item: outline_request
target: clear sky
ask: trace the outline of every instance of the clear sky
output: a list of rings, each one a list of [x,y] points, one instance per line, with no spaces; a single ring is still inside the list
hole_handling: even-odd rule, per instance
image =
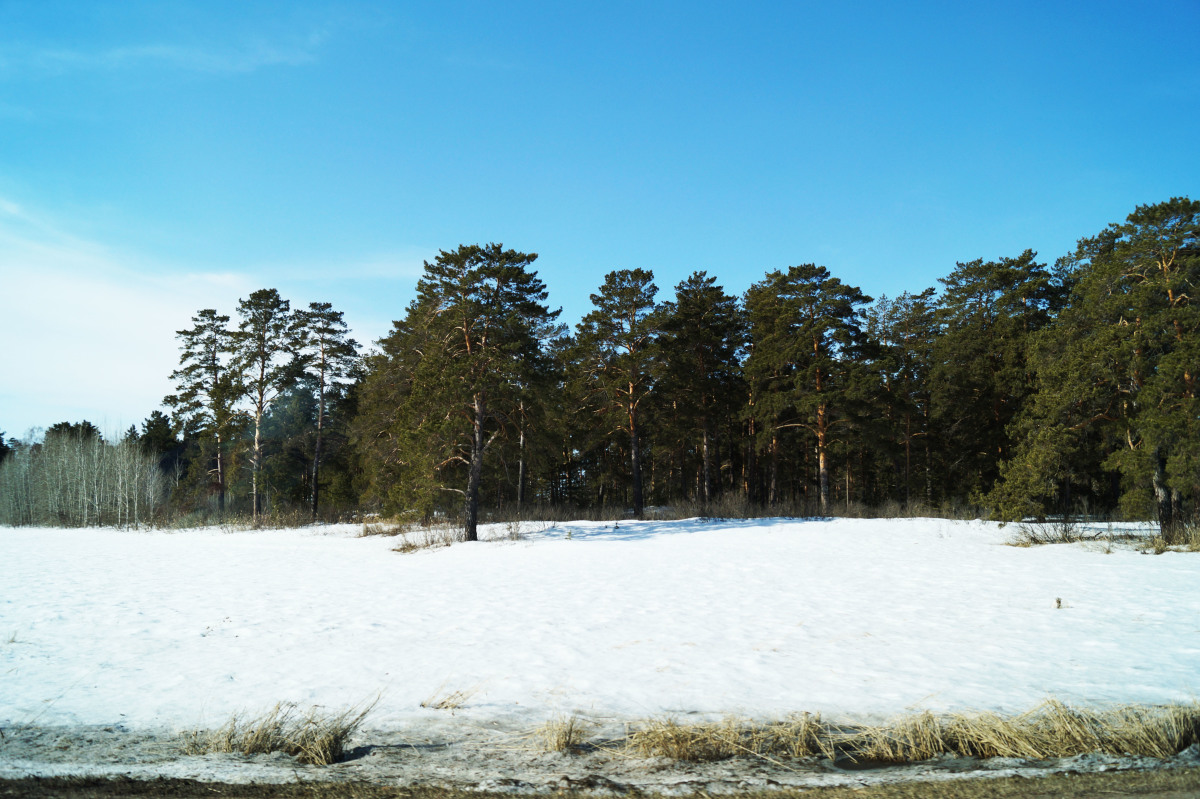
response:
[[[737,295],[770,270],[814,261],[875,297],[931,287],[960,261],[1000,258],[1032,248],[1048,263],[1141,204],[1200,194],[1200,2],[741,2],[288,2],[0,1],[0,430],[21,437],[28,428],[87,418],[109,432],[141,422],[170,390],[179,331],[201,307],[233,314],[239,299],[258,288],[275,287],[295,305],[332,302],[364,343],[383,336],[411,299],[423,261],[460,244],[494,242],[541,255],[536,265],[565,321],[577,322],[608,270],[639,267],[654,270],[663,298],[694,270],[706,270]]]

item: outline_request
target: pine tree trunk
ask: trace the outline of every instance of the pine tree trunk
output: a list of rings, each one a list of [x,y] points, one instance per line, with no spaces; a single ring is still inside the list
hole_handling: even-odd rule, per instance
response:
[[[219,518],[223,519],[225,510],[225,499],[226,483],[224,470],[223,447],[219,431],[216,435],[216,461],[217,483],[218,507],[218,514]]]
[[[827,444],[826,411],[825,404],[820,404],[817,409],[817,423],[816,427],[819,483],[819,498],[821,515],[827,515],[829,502],[829,478],[827,460]]]
[[[712,500],[712,489],[710,439],[707,420],[705,420],[703,432],[702,443],[703,474],[702,481],[702,501],[707,506]]]
[[[312,504],[311,508],[313,521],[317,520],[319,500],[319,481],[325,401],[324,396],[324,377],[322,373],[322,384],[319,389],[318,415],[314,451],[312,474]]]
[[[643,500],[641,464],[639,435],[636,412],[631,406],[629,413],[630,447],[632,486],[633,514],[635,518],[642,518],[644,509]]]
[[[525,426],[524,405],[523,400],[520,404],[521,420],[519,434],[519,456],[517,486],[517,502],[518,512],[522,511],[525,501],[526,464],[525,453]]]
[[[1177,502],[1173,501],[1172,492],[1167,484],[1166,471],[1166,459],[1159,448],[1155,448],[1153,455],[1154,470],[1152,478],[1153,489],[1155,497],[1161,537],[1169,543],[1174,543],[1177,532],[1177,520],[1175,510]]]
[[[260,511],[259,504],[258,479],[261,463],[261,429],[262,411],[256,411],[254,445],[252,464],[252,524],[256,529],[259,524],[259,515]]]
[[[779,502],[778,487],[778,459],[779,452],[778,433],[773,430],[770,448],[770,471],[768,493],[768,505],[775,505]]]
[[[483,396],[477,395],[474,398],[474,419],[466,503],[466,541],[477,541],[479,491],[481,483],[484,441],[483,436],[483,427],[485,415],[485,404]]]

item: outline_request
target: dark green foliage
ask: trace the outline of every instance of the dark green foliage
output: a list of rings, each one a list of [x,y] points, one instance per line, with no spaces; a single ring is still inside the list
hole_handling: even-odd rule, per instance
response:
[[[1072,486],[1099,502],[1112,503],[1110,474],[1120,474],[1119,503],[1133,516],[1157,515],[1165,539],[1175,541],[1194,517],[1200,494],[1200,428],[1197,423],[1196,383],[1200,360],[1200,313],[1191,298],[1200,278],[1200,203],[1178,198],[1152,206],[1139,206],[1123,224],[1113,224],[1095,237],[1081,240],[1075,253],[1060,264],[1072,287],[1069,305],[1055,324],[1038,337],[1031,357],[1037,374],[1036,395],[1014,428],[1022,443],[1006,466],[995,497],[1000,514],[1009,517],[1055,510],[1070,512]]]
[[[861,306],[871,300],[859,290],[832,277],[826,268],[810,264],[790,267],[787,272],[773,271],[746,293],[746,310],[750,328],[750,352],[745,371],[752,385],[752,403],[749,409],[761,446],[765,443],[769,459],[768,502],[781,499],[779,462],[782,452],[781,433],[786,430],[803,430],[810,436],[816,453],[817,499],[822,514],[830,509],[830,460],[834,434],[852,422],[854,396],[863,377],[861,365],[867,341],[861,328]]]
[[[931,446],[931,375],[934,363],[934,348],[938,340],[937,307],[934,289],[929,288],[916,295],[903,293],[893,301],[882,297],[866,314],[866,332],[874,347],[874,354],[868,365],[876,387],[870,400],[874,410],[874,423],[871,428],[870,442],[876,458],[876,481],[879,486],[873,499],[878,503],[887,499],[903,502],[907,510],[918,499],[928,507],[933,501],[933,475],[934,453]]]
[[[467,540],[475,540],[485,456],[499,439],[520,436],[525,409],[539,397],[530,389],[544,365],[541,343],[558,332],[553,323],[559,312],[546,309],[546,288],[529,267],[537,256],[490,245],[460,246],[455,252],[442,251],[432,264],[428,262],[405,317],[380,344],[384,353],[370,360],[361,398],[358,439],[367,461],[374,494],[392,511],[415,511],[426,517],[445,506],[447,492],[462,496]]]
[[[262,424],[267,410],[278,397],[294,385],[302,370],[299,350],[302,344],[301,321],[291,312],[290,301],[281,298],[276,289],[261,289],[240,301],[237,311],[241,319],[234,337],[234,353],[233,366],[240,378],[244,397],[250,404],[249,414],[253,423],[254,435],[250,462],[252,474],[251,492],[253,521],[257,524],[261,506],[259,494],[259,477],[264,461],[264,443],[262,437]]]
[[[961,263],[934,289],[875,302],[813,263],[768,273],[739,302],[702,271],[677,284],[673,300],[659,304],[650,270],[614,270],[591,298],[594,308],[568,337],[546,306],[547,290],[530,267],[537,257],[492,245],[460,247],[427,263],[414,300],[375,353],[362,361],[340,312],[323,302],[294,313],[275,290],[264,289],[241,301],[237,330],[212,308],[200,311],[179,335],[182,353],[167,416],[158,410],[115,445],[139,448],[156,459],[179,511],[232,508],[331,516],[366,509],[420,517],[463,516],[472,538],[483,514],[526,515],[534,505],[642,515],[649,506],[694,504],[696,512],[863,512],[886,506],[891,513],[965,509],[1010,518],[1084,512],[1158,518],[1165,540],[1178,541],[1200,511],[1200,409],[1195,396],[1200,357],[1200,314],[1192,300],[1200,274],[1200,203],[1177,199],[1136,209],[1124,223],[1111,225],[1049,269],[1029,250],[1014,258]],[[49,440],[103,440],[94,424],[64,422],[50,428]],[[18,446],[0,436],[0,464],[42,445]]]
[[[46,436],[58,436],[69,437],[84,440],[96,439],[103,440],[103,437],[98,427],[86,420],[85,420],[77,423],[63,422],[56,423],[46,430]]]
[[[707,504],[715,498],[719,482],[719,446],[724,420],[737,415],[747,397],[740,363],[746,336],[745,321],[736,298],[728,295],[705,272],[697,272],[676,286],[675,301],[663,304],[662,329],[658,346],[664,361],[659,389],[670,406],[663,409],[662,422],[659,426],[664,441],[670,441],[685,493],[689,482],[694,483],[696,500]]]
[[[228,478],[228,444],[238,432],[240,419],[234,408],[244,391],[238,370],[231,365],[235,344],[234,335],[228,328],[229,316],[219,315],[214,309],[203,309],[193,319],[194,327],[176,332],[181,344],[180,368],[171,374],[178,392],[164,398],[164,404],[173,409],[175,420],[185,440],[195,440],[196,457],[193,463],[193,485],[200,483],[207,487],[203,494],[216,497],[218,513],[224,512]]]
[[[657,290],[650,270],[634,269],[609,272],[598,293],[590,296],[594,309],[578,324],[573,353],[577,390],[594,409],[598,419],[603,419],[602,432],[623,435],[628,442],[629,481],[633,514],[640,519],[644,510],[644,490],[642,473],[643,417],[647,401],[661,372],[662,359],[658,357],[657,342],[664,318],[655,301]]]
[[[945,288],[938,311],[942,334],[935,344],[932,376],[932,413],[938,448],[948,456],[940,476],[940,483],[977,497],[991,487],[999,472],[999,462],[1012,454],[1008,428],[1033,388],[1032,370],[1027,361],[1027,350],[1032,337],[1051,322],[1063,303],[1063,286],[1045,266],[1036,262],[1036,253],[1026,250],[1021,256],[990,262],[979,260],[959,264],[949,277],[941,280]]]
[[[335,397],[357,375],[359,368],[358,343],[347,335],[348,329],[341,312],[333,311],[330,303],[311,303],[308,309],[298,314],[301,355],[306,373],[313,379],[311,389],[316,398],[310,491],[312,516],[316,518],[318,514],[321,483],[320,473],[325,433],[328,420],[327,407],[330,399]]]

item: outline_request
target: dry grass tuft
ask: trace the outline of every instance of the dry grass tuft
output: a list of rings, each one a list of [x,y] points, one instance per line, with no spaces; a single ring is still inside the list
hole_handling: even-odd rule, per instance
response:
[[[762,727],[761,735],[756,740],[761,750],[756,754],[781,756],[791,758],[800,758],[818,755],[832,759],[835,755],[832,727],[822,722],[820,714],[804,713],[784,720],[770,723]]]
[[[444,682],[430,697],[420,703],[420,707],[441,710],[455,710],[465,705],[480,689],[478,685],[455,691],[445,692]]]
[[[535,731],[534,736],[540,742],[543,749],[548,752],[574,752],[580,750],[585,744],[595,728],[595,724],[584,720],[574,715],[552,719]]]
[[[402,526],[395,522],[376,520],[376,521],[363,521],[360,537],[381,536],[395,536],[400,534],[405,530]]]
[[[341,761],[345,757],[345,745],[377,703],[378,699],[367,704],[331,714],[323,714],[315,707],[303,712],[293,703],[280,703],[264,714],[248,718],[235,715],[221,728],[209,731],[195,730],[185,736],[185,753],[195,755],[216,752],[249,755],[276,752],[283,752],[306,764],[327,765]]]
[[[463,532],[461,528],[451,524],[438,525],[406,530],[399,532],[400,542],[397,546],[393,547],[393,551],[405,554],[422,550],[444,547],[448,547],[462,539]]]
[[[1024,714],[1008,717],[993,713],[958,714],[940,717],[928,712],[903,716],[881,725],[830,725],[814,715],[797,716],[785,721],[759,724],[729,719],[722,722],[682,725],[671,719],[648,721],[626,737],[625,750],[634,756],[663,757],[690,762],[719,760],[748,755],[767,759],[817,756],[894,764],[920,762],[946,753],[981,758],[1008,757],[1038,760],[1096,752],[1164,758],[1172,757],[1200,740],[1200,703],[1155,707],[1121,706],[1101,711],[1073,708],[1053,698]]]
[[[761,724],[730,718],[720,722],[684,725],[670,718],[646,722],[626,737],[625,748],[630,754],[643,757],[664,757],[692,762],[717,761],[739,756],[751,756],[771,760],[778,757],[799,758],[817,755],[834,757],[834,736],[830,727],[822,722],[820,716],[806,713],[781,721]]]
[[[922,761],[951,750],[945,734],[945,726],[940,719],[927,711],[919,714],[902,717],[887,725],[854,729],[841,740],[837,748],[852,760],[867,760],[885,763],[902,763]]]
[[[1194,524],[1187,528],[1184,545],[1187,551],[1192,552],[1200,552],[1200,524]]]
[[[677,760],[695,762],[722,760],[743,753],[736,744],[743,728],[734,720],[716,723],[682,725],[672,718],[650,721],[627,736],[625,747],[631,754],[642,757],[664,757]]]

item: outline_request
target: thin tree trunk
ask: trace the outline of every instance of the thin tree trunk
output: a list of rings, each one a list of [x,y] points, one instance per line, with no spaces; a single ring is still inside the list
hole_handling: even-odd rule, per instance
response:
[[[911,470],[912,418],[910,413],[905,413],[905,508],[906,514],[911,507]]]
[[[706,507],[712,500],[712,492],[711,461],[709,425],[707,419],[704,423],[702,439],[702,456],[703,466],[702,489],[702,499]]]
[[[1152,481],[1156,504],[1161,537],[1169,543],[1175,543],[1177,521],[1175,513],[1177,502],[1173,501],[1172,492],[1167,483],[1166,472],[1166,459],[1159,448],[1155,448],[1153,455],[1154,469]]]
[[[261,463],[261,429],[262,411],[258,410],[255,417],[254,453],[252,463],[252,521],[253,527],[257,528],[259,524],[259,515],[260,511],[259,504],[258,479]]]
[[[819,483],[819,496],[820,508],[822,515],[827,515],[829,502],[829,478],[827,460],[827,445],[826,412],[825,404],[817,406],[817,423],[816,427]]]
[[[525,448],[525,421],[524,404],[522,399],[519,406],[521,423],[520,424],[518,444],[519,444],[519,456],[517,490],[517,502],[518,512],[522,511],[525,501],[525,489],[526,471]]]
[[[642,518],[644,510],[639,434],[636,411],[630,406],[629,413],[630,447],[632,486],[633,514],[635,518]]]
[[[223,451],[221,436],[219,432],[216,435],[216,461],[217,483],[218,509],[218,516],[223,519],[225,510],[225,488],[226,484],[225,479]]]
[[[778,457],[779,453],[778,436],[777,431],[772,431],[772,437],[770,447],[770,454],[768,498],[768,504],[773,506],[777,504],[779,500],[778,489]]]
[[[315,522],[318,514],[319,496],[319,483],[320,463],[322,447],[323,421],[325,408],[324,371],[322,370],[319,389],[318,417],[317,422],[312,474],[312,516]]]
[[[474,400],[474,419],[466,503],[466,541],[477,541],[479,492],[481,480],[484,442],[483,437],[483,426],[485,415],[485,403],[482,395],[475,395]]]

